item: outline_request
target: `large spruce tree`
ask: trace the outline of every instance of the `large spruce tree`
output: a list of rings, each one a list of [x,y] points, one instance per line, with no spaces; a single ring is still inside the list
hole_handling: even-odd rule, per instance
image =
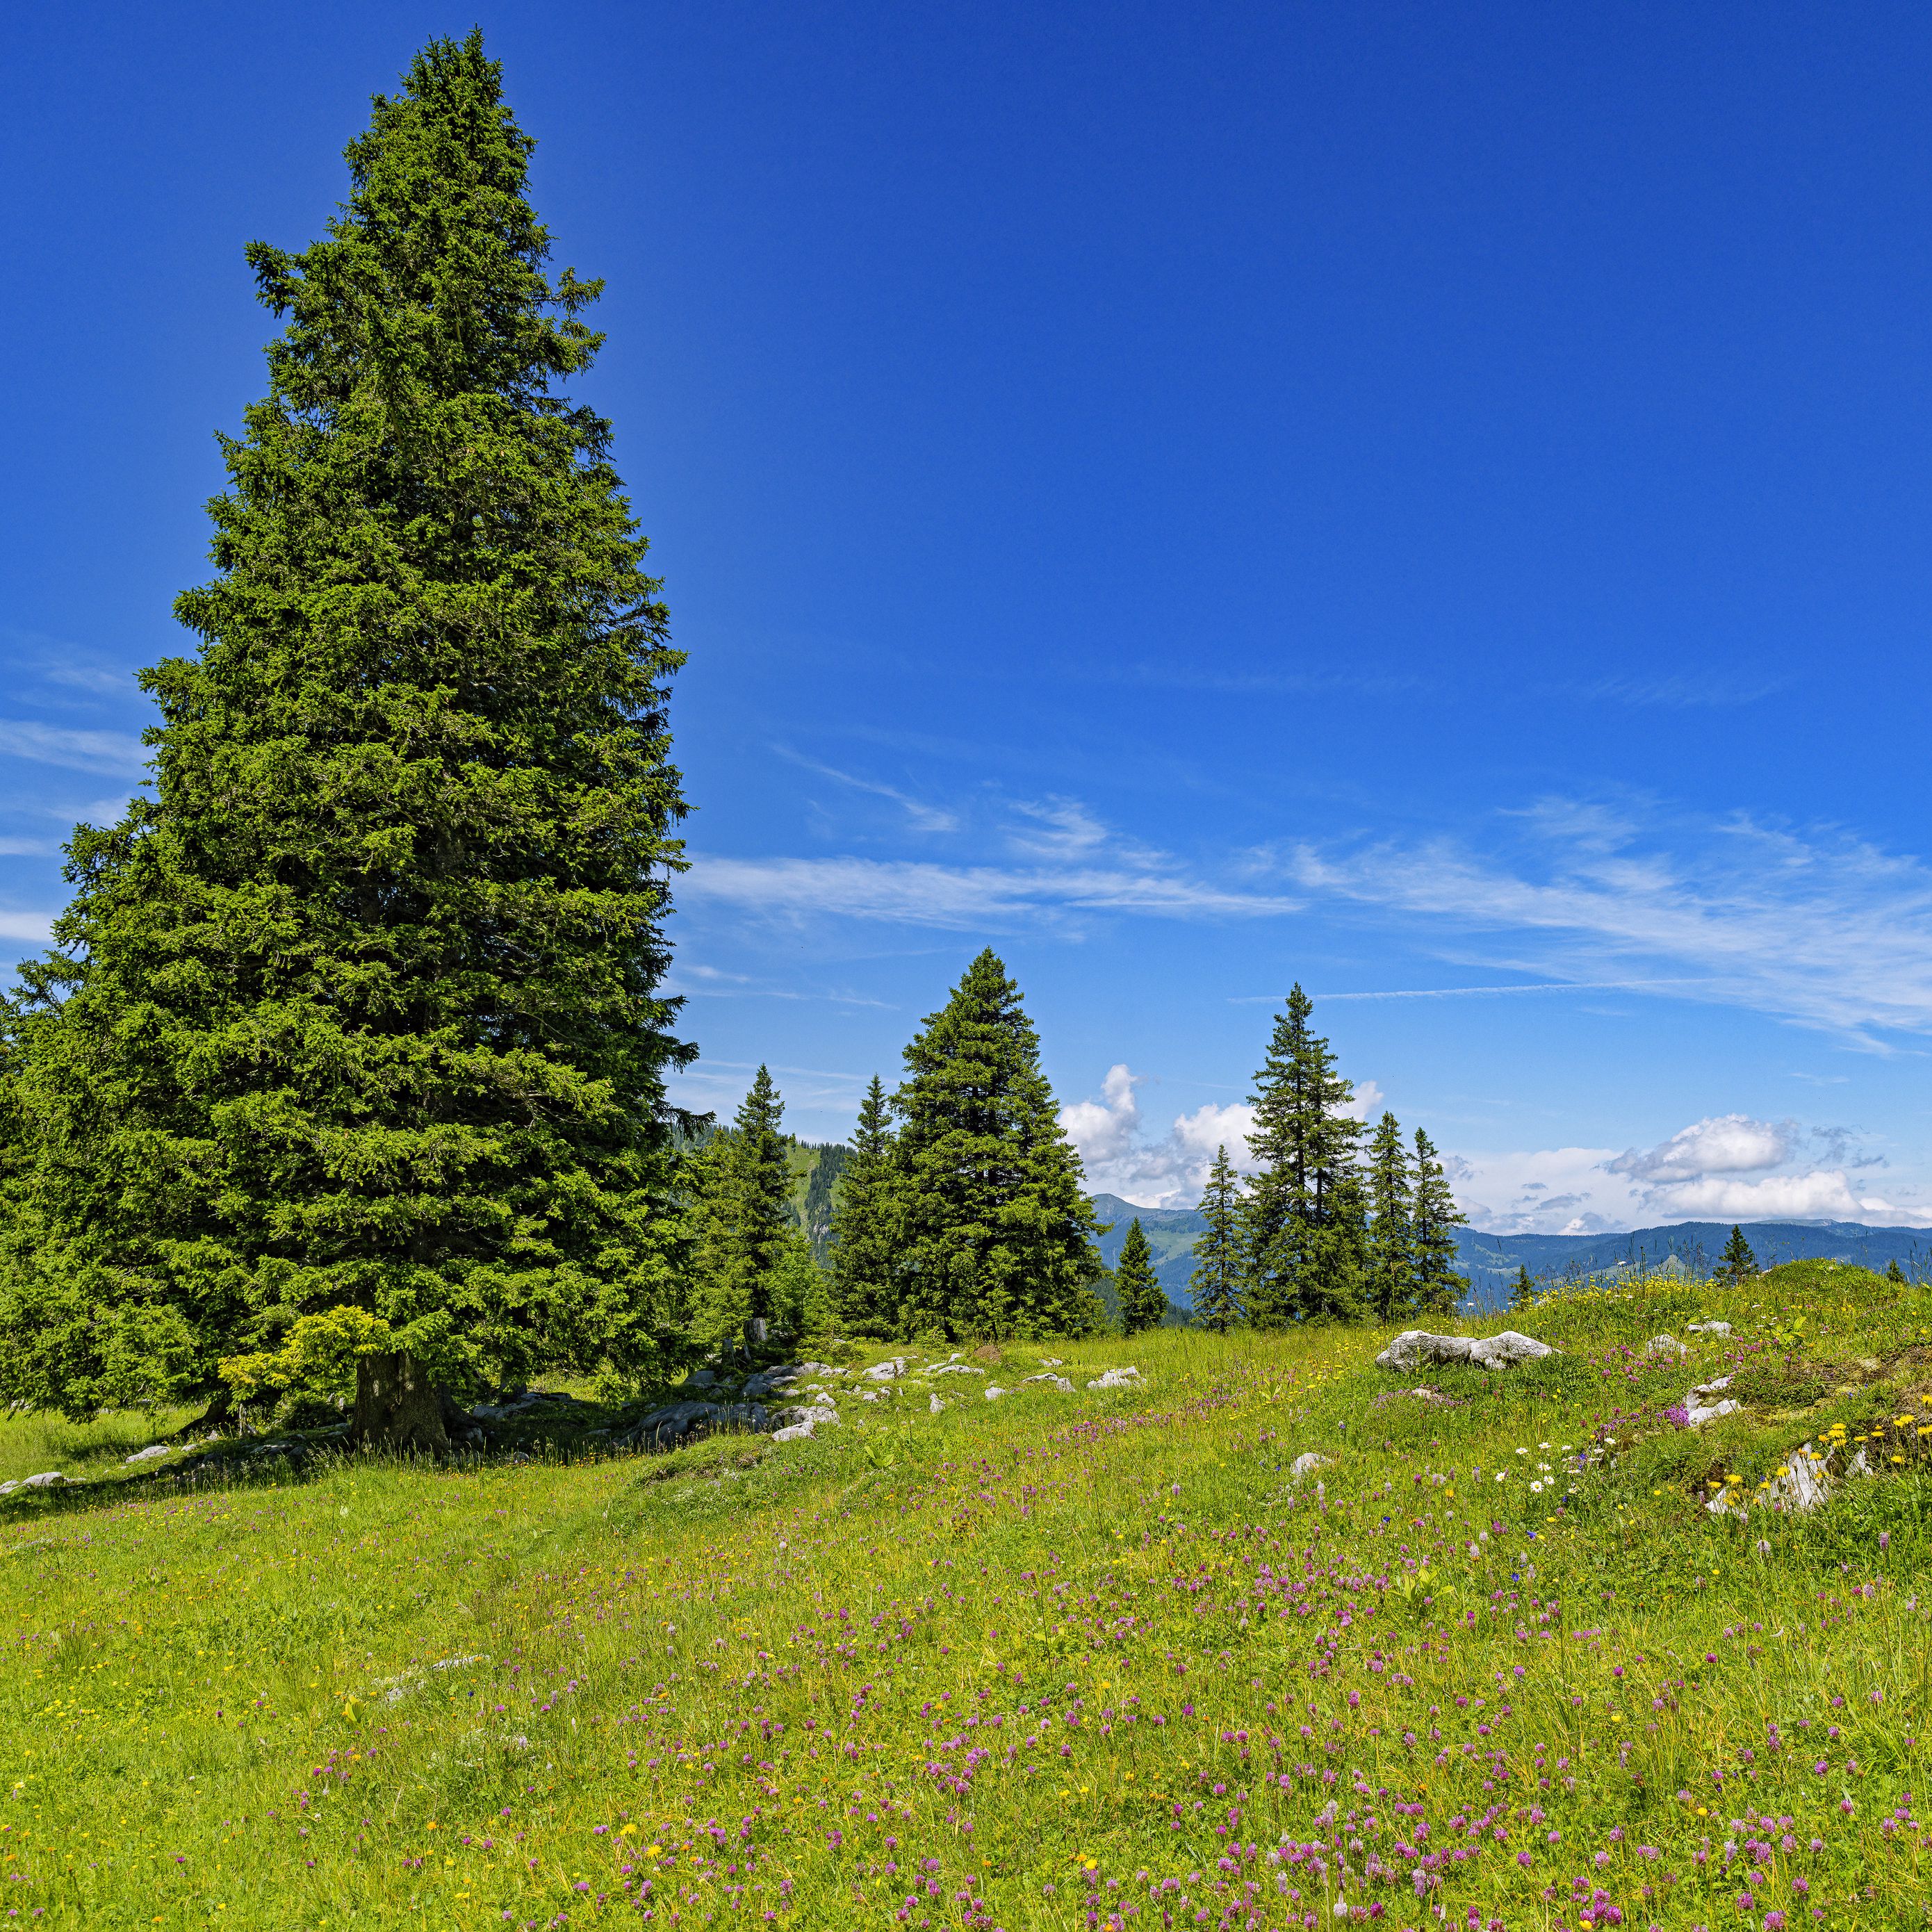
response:
[[[944,1009],[929,1017],[904,1053],[908,1076],[893,1097],[892,1215],[902,1244],[896,1276],[895,1331],[902,1336],[1021,1337],[1092,1332],[1105,1316],[1094,1286],[1103,1266],[1094,1240],[1098,1230],[1078,1155],[1060,1127],[1050,1088],[1040,1068],[1037,1036],[1002,962],[988,948],[974,960]]]
[[[1298,1321],[1358,1319],[1364,1312],[1366,1214],[1355,1165],[1362,1125],[1342,1111],[1354,1097],[1352,1084],[1338,1074],[1329,1043],[1311,1029],[1312,1001],[1298,983],[1278,1016],[1264,1063],[1256,1076],[1255,1124],[1247,1138],[1258,1168],[1243,1203],[1246,1316],[1256,1327],[1274,1329]]]
[[[895,1334],[897,1300],[892,1148],[888,1101],[878,1076],[874,1075],[862,1102],[852,1147],[839,1174],[831,1222],[832,1311],[837,1322],[848,1334],[880,1340]]]
[[[748,1323],[769,1321],[777,1311],[776,1276],[795,1227],[790,1204],[791,1180],[787,1141],[780,1130],[784,1106],[767,1068],[761,1064],[730,1129],[716,1133],[706,1144],[699,1166],[697,1326],[702,1339],[718,1345],[747,1340]]]
[[[1132,1220],[1113,1274],[1124,1332],[1129,1336],[1159,1326],[1167,1316],[1167,1296],[1155,1273],[1149,1244],[1138,1218]]]
[[[298,254],[256,243],[248,251],[263,302],[286,326],[268,350],[268,392],[223,447],[230,485],[212,504],[214,577],[176,606],[199,648],[151,670],[154,788],[116,826],[75,833],[58,958],[32,978],[8,1059],[26,1152],[0,1323],[6,1391],[74,1412],[213,1384],[223,1357],[278,1349],[302,1321],[359,1352],[358,1420],[366,1434],[435,1442],[442,1434],[436,1391],[519,1379],[542,1365],[647,1368],[659,1343],[674,1177],[664,1076],[688,1057],[662,988],[681,782],[668,758],[667,616],[610,456],[610,424],[561,392],[600,344],[580,316],[599,285],[547,270],[550,244],[525,196],[530,149],[475,34],[427,46],[348,150],[350,194],[323,238]]]
[[[1467,1280],[1454,1265],[1456,1248],[1454,1230],[1467,1220],[1456,1204],[1437,1150],[1426,1133],[1418,1128],[1414,1138],[1414,1188],[1412,1211],[1412,1238],[1417,1276],[1416,1306],[1419,1312],[1441,1316],[1451,1313],[1467,1291]]]
[[[1367,1166],[1370,1222],[1367,1244],[1366,1297],[1376,1320],[1385,1324],[1404,1318],[1416,1304],[1417,1276],[1412,1225],[1412,1177],[1399,1124],[1391,1112],[1383,1112],[1370,1146]]]
[[[1196,1264],[1190,1282],[1194,1322],[1212,1330],[1223,1334],[1241,1321],[1244,1252],[1240,1185],[1224,1144],[1218,1147],[1198,1209],[1206,1226],[1193,1246]]]

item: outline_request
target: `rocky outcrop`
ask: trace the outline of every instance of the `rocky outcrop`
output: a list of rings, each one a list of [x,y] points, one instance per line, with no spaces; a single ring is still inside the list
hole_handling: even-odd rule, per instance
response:
[[[1135,1386],[1139,1384],[1142,1379],[1137,1367],[1131,1364],[1108,1370],[1096,1378],[1088,1381],[1086,1385],[1090,1390]]]
[[[1466,1363],[1492,1372],[1558,1352],[1548,1345],[1516,1331],[1505,1331],[1495,1336],[1480,1339],[1433,1334],[1423,1330],[1409,1330],[1401,1334],[1376,1358],[1378,1366],[1400,1373],[1447,1363]]]

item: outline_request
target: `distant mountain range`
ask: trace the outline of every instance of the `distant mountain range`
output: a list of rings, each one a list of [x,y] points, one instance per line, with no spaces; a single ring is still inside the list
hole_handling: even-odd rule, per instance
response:
[[[1613,1272],[1674,1268],[1700,1276],[1709,1272],[1729,1238],[1732,1223],[1688,1222],[1613,1234],[1587,1235],[1495,1234],[1468,1228],[1459,1229],[1457,1264],[1469,1278],[1472,1298],[1481,1306],[1505,1305],[1520,1267],[1542,1284]],[[1913,1276],[1932,1276],[1932,1231],[1838,1222],[1742,1223],[1743,1232],[1762,1268],[1797,1258],[1834,1258],[1882,1271],[1894,1258]],[[1196,1210],[1141,1208],[1109,1193],[1092,1197],[1098,1218],[1112,1225],[1099,1245],[1109,1268],[1116,1263],[1130,1222],[1139,1218],[1154,1256],[1156,1271],[1172,1303],[1187,1308],[1193,1244],[1204,1226]]]

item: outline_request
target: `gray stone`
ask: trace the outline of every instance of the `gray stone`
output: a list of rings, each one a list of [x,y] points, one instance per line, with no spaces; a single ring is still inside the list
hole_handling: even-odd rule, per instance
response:
[[[985,1399],[989,1402],[1003,1397],[1008,1391],[998,1385],[990,1384],[983,1392]]]
[[[776,1365],[753,1375],[746,1382],[742,1393],[746,1400],[761,1400],[775,1393],[794,1393],[797,1385],[816,1377],[843,1376],[844,1371],[831,1364],[808,1361],[796,1364]]]
[[[1088,1381],[1086,1385],[1089,1390],[1106,1389],[1136,1385],[1142,1380],[1137,1366],[1127,1365],[1108,1370],[1098,1378]]]
[[[951,1374],[962,1374],[982,1376],[987,1372],[983,1368],[959,1362],[950,1361],[931,1368],[927,1372],[933,1377]]]
[[[905,1358],[896,1358],[872,1365],[862,1372],[863,1378],[869,1381],[882,1382],[898,1378],[907,1372],[908,1365]]]
[[[620,1445],[658,1449],[669,1448],[698,1433],[710,1433],[730,1428],[741,1428],[764,1433],[770,1424],[766,1409],[759,1403],[721,1403],[689,1400],[666,1406],[648,1413],[616,1441]]]
[[[1070,1378],[1048,1371],[1024,1378],[1022,1386],[1033,1384],[1047,1384],[1063,1393],[1073,1393],[1075,1385]]]
[[[135,1452],[124,1460],[124,1467],[165,1456],[169,1454],[172,1445],[164,1443],[157,1443]]]
[[[1782,1513],[1808,1513],[1827,1500],[1831,1486],[1824,1457],[1816,1453],[1809,1441],[1786,1456],[1780,1472],[1771,1479],[1761,1499],[1762,1504]]]
[[[710,1389],[716,1384],[718,1378],[715,1371],[709,1368],[700,1368],[691,1373],[688,1378],[688,1385],[695,1389]]]
[[[18,1486],[20,1489],[45,1489],[69,1486],[70,1480],[61,1472],[55,1471],[36,1474],[21,1480]]]
[[[1710,1320],[1687,1324],[1687,1334],[1706,1334],[1727,1337],[1732,1332],[1732,1325],[1727,1322],[1719,1320]]]
[[[934,1414],[942,1413],[947,1406],[935,1393],[928,1397],[928,1413]]]
[[[1662,1333],[1653,1337],[1647,1345],[1644,1352],[1646,1357],[1652,1359],[1681,1360],[1688,1354],[1686,1346],[1667,1333]]]
[[[837,1424],[839,1419],[836,1411],[830,1406],[812,1404],[788,1406],[774,1412],[772,1420],[784,1429],[806,1426],[808,1433],[823,1424]]]
[[[1557,1352],[1546,1344],[1516,1331],[1504,1331],[1497,1336],[1481,1339],[1439,1335],[1421,1330],[1408,1330],[1397,1336],[1376,1359],[1378,1367],[1402,1372],[1442,1363],[1466,1363],[1492,1372]]]
[[[1289,1466],[1290,1478],[1298,1479],[1315,1473],[1331,1466],[1331,1459],[1317,1452],[1310,1451],[1297,1456]]]
[[[1730,1385],[1731,1377],[1728,1375],[1694,1389],[1685,1401],[1686,1420],[1690,1427],[1700,1427],[1724,1415],[1738,1411],[1744,1406],[1735,1399],[1721,1398],[1721,1392]]]

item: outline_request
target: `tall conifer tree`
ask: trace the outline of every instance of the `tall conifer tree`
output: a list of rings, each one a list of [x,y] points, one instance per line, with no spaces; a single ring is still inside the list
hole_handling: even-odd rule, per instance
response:
[[[1392,1112],[1384,1111],[1378,1124],[1369,1154],[1368,1179],[1371,1221],[1368,1238],[1368,1300],[1376,1320],[1385,1324],[1404,1318],[1416,1304],[1417,1274],[1412,1221],[1412,1178],[1399,1124]]]
[[[1094,1239],[1098,1231],[1078,1155],[1060,1127],[1049,1086],[1040,1069],[1037,1036],[1001,962],[988,948],[976,958],[944,1009],[929,1017],[904,1054],[908,1076],[894,1096],[893,1213],[902,1240],[895,1327],[902,1336],[933,1330],[953,1338],[980,1334],[996,1338],[1091,1332],[1105,1314],[1093,1286],[1103,1269]]]
[[[1160,1325],[1167,1314],[1167,1298],[1154,1269],[1150,1247],[1138,1217],[1132,1220],[1113,1274],[1124,1334],[1130,1336]]]
[[[1358,1319],[1364,1311],[1365,1219],[1355,1164],[1362,1126],[1342,1111],[1353,1098],[1352,1085],[1337,1073],[1330,1044],[1310,1026],[1313,1003],[1297,984],[1276,1021],[1267,1056],[1256,1078],[1255,1125],[1247,1139],[1258,1168],[1244,1202],[1246,1312],[1253,1325],[1268,1329],[1300,1321]]]
[[[699,1251],[700,1332],[711,1342],[726,1344],[743,1337],[748,1322],[770,1319],[776,1312],[774,1277],[794,1228],[787,1143],[780,1130],[784,1107],[768,1070],[761,1064],[730,1130],[713,1136],[706,1150],[711,1166],[702,1204],[705,1223]]]
[[[1467,1290],[1467,1280],[1453,1266],[1457,1248],[1454,1230],[1467,1220],[1456,1204],[1435,1146],[1426,1132],[1418,1128],[1414,1138],[1414,1177],[1412,1215],[1413,1240],[1417,1272],[1417,1309],[1421,1312],[1440,1316],[1451,1313]]]
[[[664,1075],[688,1058],[662,987],[681,782],[668,760],[667,616],[610,457],[610,426],[562,394],[601,342],[580,317],[599,285],[546,269],[550,242],[525,196],[530,142],[502,101],[499,70],[475,35],[428,46],[349,150],[350,196],[325,237],[300,253],[250,247],[262,300],[286,326],[268,351],[268,393],[223,447],[230,485],[213,503],[214,577],[176,606],[200,648],[142,675],[161,717],[151,736],[155,790],[110,829],[80,828],[68,849],[74,896],[20,1036],[17,1090],[34,1166],[0,1321],[8,1391],[69,1409],[212,1384],[222,1356],[272,1347],[302,1318],[358,1340],[360,1426],[390,1439],[440,1440],[438,1389],[520,1378],[540,1366],[649,1367],[660,1336],[674,1174]]]
[[[832,1304],[836,1320],[850,1334],[878,1339],[890,1338],[896,1330],[896,1257],[898,1245],[893,1209],[892,1145],[887,1101],[880,1079],[874,1074],[862,1103],[850,1152],[838,1177],[831,1224]]]
[[[1196,1264],[1190,1279],[1194,1321],[1201,1326],[1223,1334],[1244,1318],[1241,1296],[1244,1254],[1240,1184],[1223,1144],[1218,1147],[1198,1210],[1206,1226],[1193,1247]]]

